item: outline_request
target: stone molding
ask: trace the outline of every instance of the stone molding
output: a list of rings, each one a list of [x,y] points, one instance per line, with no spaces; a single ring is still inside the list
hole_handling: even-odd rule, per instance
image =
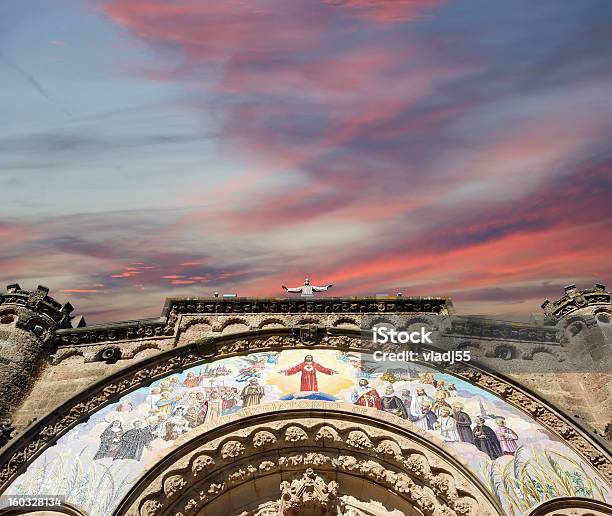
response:
[[[604,502],[586,498],[572,497],[560,497],[543,502],[529,512],[526,516],[610,516],[612,513],[612,506]]]
[[[286,334],[276,335],[263,335],[240,339],[230,336],[208,339],[190,345],[172,349],[167,352],[134,364],[97,383],[61,405],[48,416],[28,428],[5,447],[0,456],[0,493],[39,455],[65,433],[92,414],[120,397],[144,385],[185,368],[222,358],[260,351],[290,349],[338,349],[344,351],[372,351],[375,346],[372,342],[364,342],[353,334],[343,334],[339,328],[337,334],[313,345],[305,345],[300,340],[288,340]],[[469,367],[454,366],[446,371],[500,396],[512,405],[528,414],[545,427],[563,439],[612,485],[612,460],[605,446],[580,429],[578,425],[523,388],[508,380],[473,364]]]
[[[120,341],[176,335],[177,331],[176,324],[182,314],[323,314],[331,313],[348,314],[399,313],[424,313],[447,315],[453,309],[449,299],[437,297],[415,297],[393,298],[358,297],[360,298],[323,298],[315,300],[307,300],[279,298],[205,298],[167,299],[161,318],[63,330],[56,332],[56,346],[73,345]]]
[[[361,477],[381,486],[419,508],[425,515],[466,516],[502,515],[503,511],[457,453],[449,449],[443,441],[394,415],[374,409],[343,404],[300,400],[255,406],[234,415],[226,416],[183,435],[135,485],[133,490],[115,511],[114,515],[143,516],[190,516],[217,497],[246,482],[278,472],[304,472],[308,467],[317,472],[338,472]]]

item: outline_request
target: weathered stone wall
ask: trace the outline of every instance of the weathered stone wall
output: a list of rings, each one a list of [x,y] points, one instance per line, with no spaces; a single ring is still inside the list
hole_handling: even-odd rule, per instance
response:
[[[1,353],[18,352],[29,372],[28,383],[32,384],[31,392],[22,383],[9,381],[12,376],[0,357],[0,372],[5,380],[3,389],[8,395],[3,405],[18,433],[32,423],[48,414],[57,406],[96,383],[141,360],[161,354],[170,349],[204,339],[253,331],[289,329],[299,334],[300,328],[316,327],[323,332],[343,329],[358,332],[362,326],[380,322],[398,323],[398,328],[424,324],[434,330],[436,345],[441,349],[470,349],[474,361],[508,376],[602,435],[612,413],[612,385],[610,378],[612,319],[606,306],[567,308],[575,295],[559,305],[565,313],[554,326],[473,319],[426,313],[397,313],[396,299],[359,304],[360,313],[350,312],[356,305],[352,299],[334,301],[333,312],[328,313],[331,303],[303,303],[304,312],[287,313],[282,302],[270,299],[267,311],[239,313],[225,313],[226,307],[218,300],[192,301],[182,309],[172,306],[161,319],[113,325],[60,330],[56,332],[54,351],[48,350],[34,333],[18,328],[14,319],[0,324],[0,341],[4,340]],[[118,351],[112,360],[105,360],[101,354],[106,350]],[[27,361],[28,356],[39,356],[44,348],[46,355],[42,361]]]

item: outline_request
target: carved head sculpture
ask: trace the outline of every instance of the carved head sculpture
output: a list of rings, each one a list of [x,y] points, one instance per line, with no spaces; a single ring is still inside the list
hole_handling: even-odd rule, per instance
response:
[[[304,283],[305,285],[309,285],[310,284],[310,280],[307,278],[305,278]]]

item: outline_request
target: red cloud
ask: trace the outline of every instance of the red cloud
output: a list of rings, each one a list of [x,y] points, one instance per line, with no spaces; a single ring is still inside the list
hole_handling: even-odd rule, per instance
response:
[[[413,20],[423,13],[424,10],[437,6],[441,0],[325,0],[327,4],[354,10],[357,15],[366,18],[379,22],[391,22],[405,20]]]

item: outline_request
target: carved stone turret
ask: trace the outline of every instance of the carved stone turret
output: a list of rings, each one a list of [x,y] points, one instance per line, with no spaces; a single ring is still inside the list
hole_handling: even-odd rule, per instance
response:
[[[54,333],[58,329],[71,327],[70,314],[74,308],[68,303],[62,305],[48,295],[49,289],[41,285],[34,291],[23,290],[17,283],[8,286],[6,292],[0,293],[0,377],[2,381],[0,388],[0,425],[2,429],[0,443],[9,439],[11,432],[11,414],[28,392],[52,350]]]
[[[580,290],[573,284],[565,287],[565,295],[559,299],[553,302],[547,299],[541,306],[544,311],[547,321],[553,323],[565,319],[569,316],[577,312],[581,314],[591,313],[592,314],[603,310],[609,313],[612,309],[612,294],[606,290],[606,286],[602,284],[595,284],[593,288]]]

